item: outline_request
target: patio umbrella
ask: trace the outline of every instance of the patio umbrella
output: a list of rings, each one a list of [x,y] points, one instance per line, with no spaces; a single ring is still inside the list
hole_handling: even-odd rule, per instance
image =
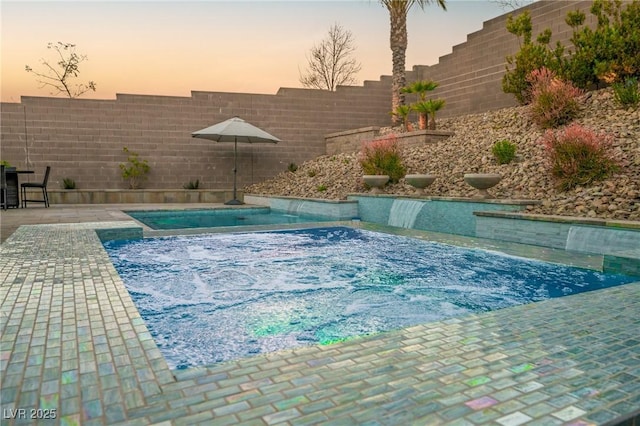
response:
[[[259,128],[237,117],[232,118],[224,121],[201,130],[192,133],[192,137],[201,138],[211,140],[218,142],[234,142],[234,166],[233,171],[234,175],[233,184],[233,199],[225,203],[228,205],[238,205],[243,203],[237,199],[237,188],[236,184],[237,168],[237,143],[276,143],[281,140]]]

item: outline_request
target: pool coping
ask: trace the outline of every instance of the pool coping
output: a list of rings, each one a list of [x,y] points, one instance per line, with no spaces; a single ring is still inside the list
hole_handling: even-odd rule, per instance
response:
[[[640,282],[594,292],[406,328],[326,346],[311,346],[182,371],[171,371],[154,342],[94,230],[113,230],[139,227],[134,221],[22,226],[1,246],[0,266],[2,310],[0,348],[3,424],[27,424],[29,419],[8,418],[24,409],[56,410],[55,424],[211,424],[274,424],[361,423],[398,424],[415,422],[437,424],[605,424],[633,414],[640,409]]]

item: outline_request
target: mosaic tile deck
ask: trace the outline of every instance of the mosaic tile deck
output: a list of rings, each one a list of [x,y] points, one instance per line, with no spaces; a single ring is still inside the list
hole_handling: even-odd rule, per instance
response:
[[[95,228],[111,229],[134,226],[133,222],[102,223],[21,226],[0,248],[1,314],[0,361],[2,424],[118,425],[331,424],[393,425],[397,424],[504,425],[585,425],[606,424],[638,412],[640,402],[640,283],[440,322],[431,323],[326,346],[312,346],[224,363],[205,368],[170,371],[96,235]]]

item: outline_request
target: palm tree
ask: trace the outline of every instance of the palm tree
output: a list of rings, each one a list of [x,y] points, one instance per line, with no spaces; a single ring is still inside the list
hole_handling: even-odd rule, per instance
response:
[[[446,11],[445,0],[380,0],[383,6],[389,11],[390,17],[390,45],[392,52],[392,112],[400,105],[404,105],[404,94],[400,91],[405,85],[406,81],[405,74],[405,65],[407,42],[407,33],[406,20],[408,12],[414,4],[417,4],[420,8],[424,10],[425,6],[431,3],[435,3]],[[398,117],[394,115],[394,124],[398,124]]]

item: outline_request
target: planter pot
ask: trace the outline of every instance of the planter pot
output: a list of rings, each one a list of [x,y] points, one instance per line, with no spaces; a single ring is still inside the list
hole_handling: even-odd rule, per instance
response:
[[[436,178],[436,175],[426,174],[409,174],[405,176],[405,181],[412,186],[418,189],[426,190],[426,188],[432,184]]]
[[[370,193],[382,193],[381,188],[384,187],[389,180],[389,175],[363,175],[363,179],[365,184],[372,188]]]
[[[478,198],[493,198],[493,196],[486,190],[496,185],[501,179],[501,174],[481,173],[477,174],[465,174],[464,177],[465,182],[471,186],[479,190]]]

